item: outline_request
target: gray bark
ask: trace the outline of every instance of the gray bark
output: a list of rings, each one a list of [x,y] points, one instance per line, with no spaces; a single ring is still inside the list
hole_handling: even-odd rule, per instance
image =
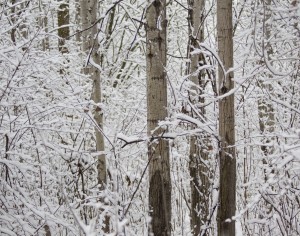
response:
[[[207,148],[208,138],[203,135],[201,137],[197,136],[191,137],[189,155],[189,168],[191,179],[191,226],[193,235],[201,235],[201,230],[206,223],[209,210],[209,201],[208,197],[209,189],[209,183],[207,163],[208,157],[208,153]],[[189,0],[189,33],[190,37],[189,41],[189,51],[192,52],[193,50],[198,48],[199,42],[204,42],[204,18],[205,0]],[[198,103],[204,103],[203,93],[205,88],[205,74],[203,71],[197,72],[200,65],[205,63],[203,54],[189,54],[190,61],[189,74],[191,74],[190,79],[194,85],[190,90],[190,94],[189,98],[191,102],[196,108]],[[198,112],[205,118],[205,110],[202,106]],[[196,112],[191,111],[191,116],[197,118]]]
[[[89,60],[93,60],[94,63],[98,65],[100,64],[100,55],[98,51],[99,45],[98,40],[95,38],[97,34],[97,27],[96,25],[90,29],[83,32],[82,41],[82,49],[86,56]],[[81,0],[81,13],[82,25],[83,29],[87,28],[94,24],[97,19],[97,13],[98,5],[96,0]],[[93,82],[93,91],[92,97],[95,103],[97,104],[101,103],[101,94],[100,73],[99,69],[95,67],[88,63],[88,65],[84,70],[86,74],[90,75],[90,77]],[[101,186],[101,188],[104,188],[107,182],[106,175],[106,159],[104,154],[98,155],[98,182]],[[96,145],[97,151],[104,151],[104,138],[102,134],[96,126],[95,130],[96,134]],[[94,118],[100,128],[103,129],[103,115],[102,110],[100,104],[95,109],[94,114]],[[87,56],[90,52],[90,57]]]
[[[65,1],[59,1],[61,2],[59,6],[58,13],[58,24],[59,30],[58,28],[58,33],[59,41],[58,39],[59,50],[61,53],[65,53],[68,52],[67,46],[66,45],[66,41],[70,35],[70,30],[68,25],[69,25],[70,18],[69,13],[69,1]]]
[[[236,205],[236,172],[235,141],[235,126],[234,99],[234,94],[231,95],[219,100],[219,136],[220,140],[219,159],[220,183],[219,190],[219,203],[217,216],[218,234],[220,236],[235,236],[235,221],[230,218],[235,215]],[[233,67],[233,41],[232,12],[232,0],[217,0],[217,30],[219,57],[224,67],[225,71]],[[218,74],[219,84],[219,95],[225,94],[234,88],[233,72],[228,72],[224,73],[223,69],[219,66]]]
[[[19,19],[19,18],[25,11],[29,4],[28,0],[23,2],[19,5],[14,5],[18,2],[15,0],[11,0],[10,12],[10,14],[9,18],[13,26],[10,31],[10,34],[12,42],[16,45],[17,41],[22,38],[27,39],[28,37],[28,26],[26,23],[26,19],[23,19],[23,21],[19,23],[17,23]],[[23,46],[22,50],[24,51],[28,48],[24,46]]]
[[[75,3],[75,18],[76,30],[75,28],[76,35],[75,37],[77,42],[80,42],[80,26],[81,18],[80,20],[81,10],[81,5],[80,7],[81,3],[80,4],[81,0],[75,0],[74,5]]]
[[[274,132],[275,119],[273,105],[264,97],[258,100],[259,121],[259,125],[261,134],[272,133]],[[263,2],[264,6],[264,12],[263,27],[265,42],[263,46],[264,48],[264,59],[269,61],[271,65],[272,64],[271,60],[271,56],[273,53],[272,47],[269,41],[271,33],[270,23],[268,22],[271,16],[271,9],[270,11],[271,0],[266,0],[268,1]],[[273,148],[268,145],[271,141],[270,139],[265,140],[266,144],[261,146],[261,149],[265,157],[263,159],[263,163],[266,167],[270,164],[267,156],[273,153]],[[272,84],[265,85],[262,81],[258,85],[263,93],[268,90],[268,93],[272,93]],[[267,181],[267,173],[265,170],[265,181]],[[271,79],[271,74],[268,78]]]
[[[146,17],[147,21],[146,32],[147,50],[146,54],[147,72],[147,125],[148,135],[162,135],[166,130],[162,128],[158,128],[158,122],[167,118],[167,85],[165,69],[166,63],[166,28],[167,24],[166,15],[166,0],[154,0],[149,6],[147,10]],[[149,178],[150,182],[149,191],[149,198],[150,216],[152,217],[151,226],[149,230],[155,236],[171,235],[171,184],[170,173],[169,150],[169,145],[167,140],[160,139],[156,141],[151,141],[148,147],[149,169]]]
[[[96,122],[98,127],[95,127],[96,139],[96,150],[99,152],[104,152],[105,148],[104,143],[104,137],[101,131],[103,131],[103,114],[102,109],[100,104],[102,99],[101,90],[101,82],[100,73],[99,69],[91,65],[90,60],[92,60],[95,64],[100,65],[100,61],[99,44],[97,37],[97,24],[94,25],[97,19],[98,4],[98,0],[81,0],[80,4],[81,10],[80,15],[81,13],[82,29],[92,28],[83,31],[82,36],[82,49],[84,53],[86,60],[89,60],[85,69],[84,67],[84,73],[90,76],[93,83],[92,99],[97,105],[94,111],[94,118]],[[100,187],[100,190],[105,190],[107,183],[107,172],[106,157],[104,153],[97,156],[98,183]],[[105,233],[109,233],[109,217],[106,215],[103,229]],[[95,25],[92,27],[90,26]]]

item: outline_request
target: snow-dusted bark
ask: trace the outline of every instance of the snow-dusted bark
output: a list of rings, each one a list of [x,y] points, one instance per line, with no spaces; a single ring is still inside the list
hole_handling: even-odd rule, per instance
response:
[[[205,228],[206,223],[209,211],[209,196],[208,194],[209,190],[208,165],[207,167],[208,153],[207,146],[209,139],[203,135],[192,136],[190,140],[189,161],[189,168],[191,179],[191,228],[194,235],[200,235]],[[198,45],[204,41],[204,36],[205,0],[189,0],[189,15],[188,19],[189,29],[189,51],[192,52],[200,46]],[[199,66],[204,65],[204,55],[201,53],[189,53],[190,57],[190,62],[189,69],[190,79],[193,84],[189,92],[189,98],[194,107],[198,107],[205,103],[203,96],[205,85],[205,75],[204,70],[199,71]],[[203,107],[196,111],[191,110],[190,116],[200,119],[198,116],[199,112],[201,114],[201,118],[205,117],[205,108]]]
[[[147,9],[146,17],[147,21],[146,29],[147,53],[146,51],[147,74],[147,121],[148,135],[163,135],[166,130],[162,127],[158,127],[158,122],[167,118],[167,81],[165,69],[166,63],[166,29],[167,25],[166,14],[166,0],[155,0],[150,3]],[[149,199],[150,215],[152,218],[150,231],[156,236],[163,235],[171,235],[171,184],[170,173],[169,150],[169,145],[167,140],[161,139],[157,141],[150,138],[150,143],[148,148],[149,168],[149,179],[150,183],[149,190]]]
[[[101,93],[100,72],[98,67],[96,66],[100,64],[99,44],[97,37],[97,23],[96,25],[98,5],[97,1],[89,0],[91,1],[81,1],[81,14],[83,34],[82,37],[82,49],[86,56],[86,60],[85,64],[88,65],[84,69],[85,73],[90,76],[93,83],[93,90],[92,95],[93,101],[97,104],[94,113],[94,118],[97,124],[97,127],[95,127],[96,137],[96,145],[97,151],[102,152],[104,151],[104,146],[103,125],[103,115],[101,105]],[[98,181],[102,189],[104,188],[107,182],[106,173],[106,159],[104,154],[100,154],[98,157]]]
[[[96,150],[101,153],[97,157],[98,183],[101,190],[105,190],[107,183],[107,172],[106,157],[104,153],[105,148],[104,144],[103,121],[103,114],[101,104],[102,99],[101,82],[99,66],[100,64],[100,57],[98,37],[97,24],[98,1],[94,0],[82,0],[80,3],[81,9],[82,31],[83,29],[82,38],[82,49],[85,54],[85,64],[84,73],[90,76],[93,84],[92,97],[93,100],[96,105],[94,112],[95,127],[96,139]],[[105,221],[104,232],[109,233],[109,218],[106,216]]]
[[[219,190],[219,204],[217,218],[219,236],[235,236],[235,221],[231,219],[235,215],[236,205],[236,169],[235,144],[235,121],[234,98],[234,93],[219,100],[219,139],[220,137],[219,158],[220,181]],[[232,69],[233,65],[233,47],[232,4],[232,0],[217,0],[217,36],[219,56],[223,67],[219,66],[218,74],[219,84],[219,94],[220,96],[225,94],[234,88],[233,73]]]
[[[65,1],[59,1],[62,3],[60,3],[57,15],[58,21],[58,33],[59,41],[58,39],[59,51],[63,53],[69,52],[68,51],[66,44],[65,46],[65,41],[67,40],[70,35],[69,23],[70,19],[69,10],[69,1],[67,0]]]
[[[274,131],[275,120],[274,109],[270,101],[262,95],[258,102],[259,124],[261,134],[268,136],[271,136]],[[264,43],[262,51],[263,51],[263,59],[262,63],[265,63],[265,65],[272,65],[271,61],[272,51],[272,47],[270,43],[271,29],[270,25],[271,15],[271,0],[268,0],[263,3],[264,12],[263,21],[263,27]],[[267,170],[269,165],[270,167],[271,165],[269,158],[267,157],[272,154],[274,150],[272,143],[270,146],[271,138],[266,138],[262,143],[266,143],[260,147],[265,157],[262,160]],[[269,82],[272,80],[272,75],[268,73],[268,76],[258,83],[259,88],[262,94],[273,94],[273,88],[272,83]],[[267,172],[265,169],[265,181],[267,181]],[[266,84],[264,80],[270,81]]]

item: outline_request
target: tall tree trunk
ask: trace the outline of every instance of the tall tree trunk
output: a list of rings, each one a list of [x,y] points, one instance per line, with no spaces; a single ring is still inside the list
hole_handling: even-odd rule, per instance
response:
[[[208,197],[209,189],[209,183],[207,163],[208,158],[207,145],[208,140],[206,136],[199,137],[193,136],[190,141],[189,168],[191,179],[191,226],[193,235],[200,235],[203,228],[202,226],[206,224],[209,210],[209,201]],[[205,0],[189,0],[189,18],[188,16],[189,24],[189,51],[192,52],[193,50],[198,48],[199,42],[204,42],[204,18]],[[205,88],[205,74],[203,70],[197,73],[198,67],[204,64],[204,54],[193,54],[189,53],[190,63],[189,74],[191,74],[190,79],[194,85],[190,90],[190,94],[189,98],[191,102],[196,108],[198,103],[204,103],[204,99],[202,95]],[[199,112],[204,118],[205,114],[205,107],[201,107]],[[190,115],[197,118],[197,114],[192,110]]]
[[[11,0],[11,5],[12,3],[11,10],[11,19],[10,19],[13,25],[15,24],[16,20],[16,8],[15,6],[16,0]],[[12,42],[15,44],[16,44],[16,26],[15,26],[13,27],[12,28],[10,34]]]
[[[12,25],[10,33],[12,42],[16,45],[17,41],[23,38],[23,39],[27,39],[28,37],[28,24],[26,24],[26,18],[23,18],[22,22],[17,23],[20,19],[28,7],[30,3],[29,1],[25,1],[23,2],[19,5],[16,0],[11,0],[10,11],[10,17],[8,18],[11,22]],[[24,51],[27,49],[24,45],[22,49]]]
[[[96,150],[99,152],[104,152],[105,149],[104,144],[104,137],[102,133],[103,129],[103,114],[101,106],[101,93],[100,72],[98,68],[92,65],[93,64],[100,65],[99,43],[97,38],[97,24],[95,24],[96,20],[97,20],[98,2],[97,0],[81,0],[80,4],[81,10],[80,14],[81,14],[82,27],[84,30],[82,34],[82,49],[86,57],[87,62],[86,63],[87,67],[84,69],[84,73],[90,76],[93,83],[92,99],[97,105],[94,112],[94,118],[97,124],[97,127],[95,127],[96,139]],[[98,162],[97,166],[98,174],[98,183],[100,187],[100,190],[105,190],[107,183],[107,174],[106,157],[104,153],[98,155]],[[109,217],[107,216],[104,223],[105,225],[103,229],[105,233],[109,233]],[[85,30],[90,27],[91,29]],[[90,63],[92,59],[93,63]],[[95,25],[92,27],[90,26]]]
[[[166,14],[166,0],[154,0],[148,7],[146,15],[147,22],[146,31],[147,50],[146,54],[147,72],[147,127],[149,136],[153,135],[158,136],[163,134],[166,130],[162,128],[158,128],[158,122],[167,118],[167,85],[165,69],[166,63],[166,29],[167,25]],[[152,217],[151,226],[149,230],[155,236],[163,236],[171,234],[171,185],[170,172],[169,149],[168,141],[163,139],[152,141],[148,147],[149,169],[149,178],[150,182],[149,191],[149,198],[150,216]]]
[[[43,51],[49,50],[49,35],[47,35],[48,31],[48,19],[47,14],[43,11],[45,11],[45,4],[40,0],[39,0],[38,4],[39,10],[38,24],[40,28],[44,29],[46,35],[42,40],[42,45]]]
[[[220,139],[219,164],[220,177],[219,196],[219,204],[217,217],[218,231],[218,236],[235,236],[235,221],[230,218],[235,215],[236,205],[236,172],[235,141],[235,125],[234,102],[234,95],[232,94],[219,100],[219,135]],[[233,67],[233,55],[232,10],[232,0],[217,0],[217,25],[218,43],[219,57],[223,65],[224,69],[220,66],[218,70],[219,86],[219,95],[222,96],[234,88],[233,71],[227,71]]]
[[[272,84],[265,84],[264,81],[259,81],[258,84],[262,94],[258,101],[258,105],[259,125],[261,135],[265,136],[261,148],[263,155],[262,161],[264,166],[264,181],[267,182],[270,173],[274,173],[274,170],[272,166],[270,156],[274,151],[274,147],[270,144],[272,141],[272,137],[269,136],[274,132],[275,120],[274,109],[268,98],[263,95],[268,94],[272,94],[273,92]],[[266,65],[268,64],[272,65],[271,56],[273,53],[272,47],[269,41],[271,34],[271,28],[270,24],[271,12],[270,5],[271,7],[271,0],[262,1],[264,11],[263,26],[263,32],[264,36],[263,45],[263,52],[264,60]],[[267,214],[270,214],[272,210],[272,205],[266,202]],[[268,80],[272,79],[272,75],[268,74],[266,77]]]
[[[75,35],[76,42],[80,42],[80,37],[81,39],[80,34],[81,36],[80,31],[80,26],[81,18],[80,20],[81,10],[81,0],[75,0],[74,5],[75,3],[75,21],[76,27],[75,29],[76,33],[76,37]]]
[[[259,119],[259,123],[260,131],[262,135],[269,133],[273,133],[274,131],[275,119],[273,106],[265,97],[261,97],[258,102]],[[267,0],[263,2],[264,10],[263,28],[264,38],[264,43],[263,47],[264,55],[264,60],[271,64],[272,64],[271,60],[271,56],[273,52],[272,47],[269,41],[271,34],[271,29],[269,21],[271,17],[271,12],[270,8],[271,4],[271,0]],[[265,166],[265,181],[267,181],[268,175],[268,165],[271,167],[270,161],[268,160],[268,156],[273,153],[273,148],[269,146],[271,139],[267,138],[269,139],[265,140],[266,144],[261,146],[261,149],[265,157],[263,159],[263,163]],[[260,81],[258,85],[263,93],[268,90],[268,93],[272,93],[272,85],[270,84],[265,85],[264,81]],[[272,77],[270,74],[268,79],[271,79]]]
[[[58,13],[58,35],[59,39],[58,43],[59,47],[59,51],[62,53],[64,53],[68,52],[67,46],[66,45],[66,41],[70,35],[69,24],[70,19],[69,12],[69,1],[67,0],[61,0],[58,2],[61,2],[59,6]]]

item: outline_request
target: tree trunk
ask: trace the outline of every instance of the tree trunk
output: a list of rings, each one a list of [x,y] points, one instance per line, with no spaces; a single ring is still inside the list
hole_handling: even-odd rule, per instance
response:
[[[80,31],[80,26],[81,18],[80,20],[81,10],[81,0],[75,0],[74,5],[75,3],[75,21],[76,27],[75,31],[76,33],[76,37],[75,35],[76,42],[80,42],[80,37],[81,39],[80,34],[81,36]]]
[[[147,127],[149,138],[152,134],[158,136],[163,134],[166,130],[162,128],[158,128],[158,122],[167,118],[167,85],[165,69],[166,63],[166,29],[167,25],[166,14],[166,0],[153,0],[147,10],[146,17],[147,21],[146,32],[147,50],[146,54],[147,72]],[[163,236],[171,234],[171,185],[170,172],[169,149],[169,145],[167,140],[161,139],[155,141],[150,139],[151,142],[148,147],[149,169],[149,179],[150,183],[149,190],[149,199],[150,215],[152,219],[149,233],[153,233],[154,236]]]
[[[97,0],[81,0],[80,4],[81,8],[81,12],[82,28],[84,29],[91,28],[83,31],[82,36],[82,49],[87,60],[86,65],[87,65],[83,72],[88,75],[89,75],[93,83],[92,99],[97,105],[94,111],[94,118],[97,124],[97,127],[95,127],[96,139],[96,148],[97,152],[104,152],[104,137],[102,133],[103,129],[103,114],[101,106],[101,93],[100,72],[98,68],[91,65],[90,61],[92,60],[93,64],[100,65],[99,43],[97,38],[97,24],[95,24],[96,20],[97,20],[98,2]],[[98,155],[98,162],[97,166],[98,174],[98,183],[100,187],[100,190],[105,190],[107,183],[107,174],[106,157],[104,153]],[[103,229],[105,233],[109,233],[109,217],[106,215]],[[95,25],[92,27],[90,26]]]
[[[201,137],[197,136],[198,137],[193,136],[190,141],[189,168],[191,179],[191,226],[193,235],[201,235],[201,226],[205,225],[206,223],[209,211],[209,201],[208,197],[209,189],[209,183],[207,163],[208,157],[207,147],[208,138],[203,135]],[[205,0],[189,0],[189,18],[188,16],[189,24],[189,52],[191,52],[198,47],[199,43],[204,41],[204,18]],[[193,54],[189,53],[190,63],[189,69],[190,79],[194,84],[189,93],[189,99],[195,108],[200,103],[204,104],[204,98],[200,96],[202,95],[205,88],[205,74],[203,70],[197,73],[198,67],[204,64],[204,54]],[[199,112],[204,118],[205,114],[205,109],[201,107]],[[191,111],[191,117],[197,117],[194,111]]]
[[[28,25],[26,21],[26,18],[21,21],[23,22],[16,23],[20,20],[19,18],[26,10],[27,6],[28,8],[29,3],[30,2],[26,1],[23,2],[19,5],[16,0],[11,0],[11,6],[9,7],[10,11],[10,16],[9,18],[13,27],[11,27],[10,35],[11,37],[12,42],[16,45],[18,40],[22,39],[20,38],[27,39],[28,39]],[[22,48],[23,52],[24,51],[27,49],[24,45]]]
[[[235,215],[236,205],[236,172],[235,141],[235,130],[234,101],[234,95],[232,94],[219,100],[219,138],[220,136],[219,159],[220,182],[219,191],[219,204],[217,217],[218,231],[218,236],[235,236],[235,222],[231,217]],[[233,71],[227,71],[233,67],[233,55],[232,10],[232,0],[217,0],[217,25],[218,43],[219,57],[223,65],[224,69],[220,66],[218,70],[219,86],[219,96],[225,94],[234,88]]]
[[[262,135],[269,133],[273,133],[274,131],[275,120],[274,111],[272,104],[264,97],[259,99],[258,103],[259,119],[259,123],[260,131]],[[264,40],[265,42],[263,46],[264,56],[264,60],[268,60],[270,64],[272,64],[271,60],[271,56],[273,53],[272,47],[269,41],[271,34],[270,22],[269,21],[271,16],[271,12],[270,8],[271,4],[271,0],[267,0],[263,2],[264,8],[264,13],[263,26]],[[268,160],[268,156],[273,153],[273,148],[268,145],[271,141],[270,139],[263,141],[267,144],[260,147],[264,155],[263,162],[265,166],[265,182],[268,178],[268,173],[267,168],[271,167],[270,160]],[[263,81],[258,83],[258,85],[263,93],[268,90],[268,93],[272,93],[272,85],[270,84],[266,85]],[[272,77],[270,74],[268,79],[271,79]]]
[[[65,45],[66,41],[70,35],[69,24],[69,18],[70,20],[69,11],[69,1],[66,0],[62,1],[60,0],[61,3],[60,3],[58,11],[58,33],[59,41],[58,39],[59,51],[62,53],[67,53],[68,51],[66,44]]]

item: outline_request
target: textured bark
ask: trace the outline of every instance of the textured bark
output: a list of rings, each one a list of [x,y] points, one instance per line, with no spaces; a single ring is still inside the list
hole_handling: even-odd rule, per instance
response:
[[[11,29],[10,33],[12,42],[16,45],[17,41],[21,39],[21,38],[26,39],[28,38],[28,26],[26,20],[26,18],[22,20],[22,22],[17,23],[19,19],[20,16],[22,16],[28,6],[30,2],[26,1],[22,2],[20,5],[16,4],[18,2],[15,0],[11,0],[11,5],[9,8],[11,12],[10,13],[10,19],[11,23],[13,26]],[[28,48],[24,46],[22,48],[23,52],[24,51]]]
[[[166,30],[167,22],[166,17],[165,0],[154,0],[148,7],[146,15],[147,22],[146,31],[147,50],[146,54],[147,70],[147,127],[149,137],[153,134],[160,135],[167,130],[158,127],[158,121],[163,120],[167,117],[167,86],[166,75],[164,70],[166,63]],[[155,236],[171,235],[171,183],[170,174],[169,151],[169,145],[167,140],[160,139],[156,141],[151,142],[148,147],[149,169],[149,178],[150,182],[149,191],[149,198],[150,216],[152,217],[151,226],[149,230]]]
[[[202,135],[201,137],[197,136],[198,137],[193,136],[190,141],[189,160],[189,168],[191,179],[191,226],[193,235],[200,235],[202,226],[206,225],[209,209],[209,201],[208,197],[209,189],[209,183],[207,163],[208,157],[207,147],[206,146],[208,142],[208,138]],[[204,42],[204,16],[205,0],[189,0],[189,7],[189,50],[190,52],[198,48],[199,42]],[[194,85],[190,90],[189,98],[191,102],[196,107],[199,102],[204,104],[204,98],[201,96],[205,88],[205,74],[202,70],[197,73],[198,67],[204,64],[204,58],[203,54],[189,54],[190,64],[188,73],[191,74],[190,79]],[[203,106],[198,112],[204,117],[205,115],[205,110]],[[196,112],[191,111],[191,116],[197,118]]]
[[[44,29],[46,35],[47,36],[42,39],[42,43],[43,51],[44,51],[48,50],[50,45],[49,42],[49,36],[47,35],[48,31],[48,20],[47,15],[43,14],[43,12],[45,7],[43,2],[41,1],[39,1],[39,8],[40,16],[38,18],[38,23],[40,28]]]
[[[65,0],[63,1],[59,1],[61,2],[59,6],[58,13],[58,28],[59,26],[58,32],[59,42],[58,40],[59,47],[59,51],[63,53],[69,52],[68,51],[66,44],[66,41],[70,35],[69,24],[69,1]]]
[[[235,132],[234,101],[234,95],[231,95],[219,100],[219,134],[220,140],[219,163],[220,178],[219,195],[219,204],[217,217],[218,233],[219,236],[235,236],[235,221],[230,218],[235,215],[236,205],[236,172],[235,141]],[[217,27],[218,43],[219,57],[224,67],[225,71],[233,67],[233,63],[232,14],[232,0],[217,0]],[[219,66],[218,74],[219,82],[219,95],[222,95],[234,88],[233,72],[228,72],[224,73],[223,69]]]
[[[86,29],[91,26],[95,25],[88,30],[83,31],[82,36],[82,49],[87,60],[92,60],[95,64],[100,65],[99,43],[97,37],[97,24],[93,25],[97,21],[98,1],[96,0],[81,0],[80,4],[81,10],[80,15],[81,13],[82,28]],[[100,73],[99,69],[92,65],[88,62],[86,67],[84,70],[84,74],[90,75],[91,80],[93,81],[93,85],[92,98],[95,104],[99,104],[94,111],[94,118],[96,122],[98,127],[95,127],[96,139],[96,150],[99,152],[104,152],[105,148],[104,143],[104,137],[101,131],[103,128],[103,114],[101,106],[101,86]],[[104,190],[106,186],[107,182],[107,173],[106,158],[105,153],[98,155],[98,162],[97,166],[98,174],[98,183],[100,187],[100,190]],[[109,218],[110,217],[106,216],[103,229],[105,233],[109,233]]]
[[[82,42],[82,47],[83,51],[87,56],[90,52],[90,57],[94,62],[96,64],[100,65],[100,55],[98,51],[99,47],[98,39],[95,39],[97,32],[97,27],[96,25],[90,29],[83,32]],[[97,13],[98,5],[96,0],[81,0],[81,13],[82,25],[84,29],[94,24],[97,19]],[[93,66],[92,67],[89,62],[88,65],[84,72],[92,77],[90,77],[93,82],[93,92],[92,97],[95,103],[97,104],[101,103],[101,94],[100,73],[99,69]],[[106,159],[104,154],[98,155],[98,182],[102,188],[106,185],[107,181],[106,168]],[[97,151],[104,151],[104,138],[102,134],[96,126],[95,130],[96,134],[96,145]],[[100,128],[103,129],[103,114],[100,105],[96,107],[94,114],[94,118]]]
[[[11,20],[12,24],[15,24],[16,20],[16,7],[14,5],[16,2],[16,0],[11,0],[12,7],[11,8],[11,16],[12,16],[10,20]],[[16,27],[13,27],[11,30],[10,34],[12,42],[15,44],[16,44]]]
[[[259,121],[259,125],[261,134],[273,133],[274,131],[275,119],[273,106],[263,97],[258,101]],[[271,60],[271,56],[273,52],[271,45],[269,41],[271,34],[271,29],[269,24],[269,20],[271,16],[271,9],[270,11],[271,0],[267,0],[263,2],[264,6],[264,17],[263,21],[265,42],[264,47],[264,59],[269,61],[271,65],[272,64]],[[265,157],[263,159],[263,164],[267,166],[270,165],[270,161],[268,160],[268,156],[273,153],[273,148],[268,145],[271,141],[270,139],[265,140],[266,144],[261,146],[261,149]],[[269,91],[267,92],[272,93],[272,85],[266,85],[261,81],[258,85],[262,92]],[[265,181],[267,181],[267,172],[265,169]],[[268,78],[271,79],[271,74]]]
[[[81,18],[80,20],[81,11],[80,0],[75,0],[75,22],[76,28],[75,32],[76,30],[76,35],[75,37],[77,42],[80,42],[80,37],[81,39],[80,34],[81,36],[80,32],[80,28]]]
[[[271,104],[266,102],[266,99],[263,98],[259,100],[259,123],[260,131],[263,133],[267,131],[272,132],[274,131],[274,127],[275,121],[273,108]],[[268,0],[263,3],[264,5],[264,17],[263,21],[264,29],[265,44],[263,45],[264,49],[264,56],[265,60],[271,61],[271,56],[273,52],[271,45],[269,41],[271,32],[270,26],[268,22],[271,16],[270,6],[271,4],[271,0]],[[259,83],[259,87],[263,90],[261,91],[269,90],[267,91],[272,92],[272,86],[270,85],[266,85],[263,83]],[[269,151],[267,147],[262,145],[262,149],[265,155],[267,155]],[[272,62],[269,63],[272,64]]]

